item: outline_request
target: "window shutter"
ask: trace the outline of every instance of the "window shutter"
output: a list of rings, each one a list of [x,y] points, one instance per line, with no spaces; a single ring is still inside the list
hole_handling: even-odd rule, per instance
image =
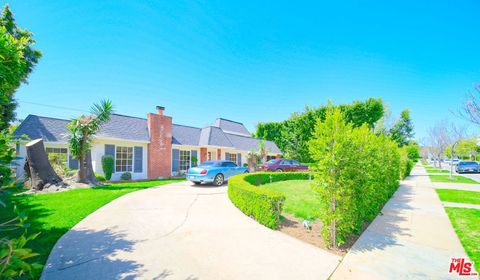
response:
[[[105,144],[105,155],[109,155],[113,158],[114,162],[113,170],[112,173],[115,173],[116,167],[115,169],[116,164],[115,157],[115,145]]]
[[[198,162],[197,152],[196,150],[192,150],[191,153],[191,158],[195,157],[196,159],[197,157],[197,161],[195,164],[192,160],[192,167],[193,167],[197,166]]]
[[[242,157],[241,153],[238,153],[237,156],[237,162],[238,166],[242,166]]]
[[[69,168],[73,170],[76,169],[78,169],[78,160],[74,158],[69,154]]]
[[[143,171],[143,147],[137,146],[135,146],[134,149],[134,172],[137,173],[142,173]]]
[[[172,171],[179,171],[179,158],[180,154],[178,149],[173,149],[172,152]]]

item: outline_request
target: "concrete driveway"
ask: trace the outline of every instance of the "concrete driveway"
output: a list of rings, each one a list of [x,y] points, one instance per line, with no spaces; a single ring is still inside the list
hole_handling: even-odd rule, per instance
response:
[[[333,271],[340,261],[340,257],[293,238],[280,232],[271,230],[259,224],[245,215],[232,205],[227,196],[227,186],[217,187],[208,186],[194,187],[187,181],[131,193],[113,201],[90,215],[65,234],[57,243],[50,255],[42,275],[42,279],[237,279],[326,279]]]

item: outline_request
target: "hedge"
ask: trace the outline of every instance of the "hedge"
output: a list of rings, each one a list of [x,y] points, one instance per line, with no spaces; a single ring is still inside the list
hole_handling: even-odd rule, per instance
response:
[[[311,173],[302,172],[298,173],[279,173],[261,172],[263,173],[243,174],[231,177],[228,182],[228,195],[233,204],[248,216],[252,217],[261,224],[272,229],[278,229],[281,214],[285,196],[279,193],[263,188],[257,186],[272,182],[291,180],[305,180],[310,178]]]

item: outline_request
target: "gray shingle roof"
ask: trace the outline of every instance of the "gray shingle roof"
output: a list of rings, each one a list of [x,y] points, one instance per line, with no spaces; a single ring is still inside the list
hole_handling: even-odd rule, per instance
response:
[[[142,118],[133,117],[115,114],[112,114],[110,121],[103,125],[99,132],[97,133],[97,137],[102,138],[114,138],[137,141],[149,141],[149,133],[148,129],[147,120]]]
[[[261,139],[243,136],[228,133],[224,133],[236,149],[240,150],[249,151],[253,150],[257,151],[259,143]],[[265,148],[266,146],[268,152],[273,153],[280,154],[281,152],[274,142],[265,140]]]
[[[231,147],[238,150],[249,151],[253,149],[257,150],[260,139],[252,138],[249,136],[248,131],[242,124],[226,120],[226,123],[233,123],[240,124],[245,130],[246,136],[228,133],[229,129],[222,130],[219,126],[211,126],[204,128],[198,128],[175,124],[172,125],[172,144],[195,146],[208,146]],[[19,138],[25,134],[31,139],[36,139],[41,138],[45,141],[50,142],[66,142],[68,139],[68,132],[65,127],[69,122],[69,120],[29,115],[14,132],[14,137]],[[138,141],[149,141],[149,135],[147,121],[146,119],[115,114],[112,114],[111,120],[102,127],[97,136],[103,138],[111,138]],[[272,141],[266,141],[266,146],[270,153],[282,153]],[[239,129],[233,133],[241,133]],[[221,121],[218,125],[222,125]]]
[[[172,126],[172,144],[185,145],[196,146],[199,144],[200,138],[201,129],[193,127],[174,124]]]
[[[211,146],[230,147],[234,147],[225,134],[220,128],[212,126],[209,127],[203,128],[202,127],[201,135],[199,143],[199,146],[204,146],[208,145]]]
[[[71,121],[69,120],[52,118],[33,115],[29,115],[14,132],[14,137],[19,138],[25,134],[31,139],[36,139],[41,138],[47,142],[65,142],[70,138],[65,136],[69,134],[65,126]],[[112,113],[110,121],[103,125],[99,132],[97,134],[98,137],[107,138],[113,138],[137,141],[149,141],[149,133],[146,119],[120,115]]]
[[[215,122],[215,126],[221,128],[223,131],[237,133],[245,135],[250,136],[250,133],[242,123],[221,118],[217,118]]]
[[[14,133],[14,138],[20,138],[24,135],[28,136],[31,140],[41,138],[47,142],[65,142],[69,139],[65,136],[68,132],[65,127],[69,122],[69,120],[59,119],[47,117],[43,117],[34,115],[28,115],[26,119],[21,123]]]

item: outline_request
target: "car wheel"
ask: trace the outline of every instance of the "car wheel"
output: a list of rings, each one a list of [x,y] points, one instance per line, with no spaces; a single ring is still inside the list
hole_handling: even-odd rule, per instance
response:
[[[249,172],[247,169],[244,173],[244,174],[248,174]]]
[[[283,172],[283,170],[279,168],[274,171],[278,172]]]
[[[217,186],[221,186],[224,182],[224,176],[221,174],[217,174],[214,179],[214,180],[213,184]]]

